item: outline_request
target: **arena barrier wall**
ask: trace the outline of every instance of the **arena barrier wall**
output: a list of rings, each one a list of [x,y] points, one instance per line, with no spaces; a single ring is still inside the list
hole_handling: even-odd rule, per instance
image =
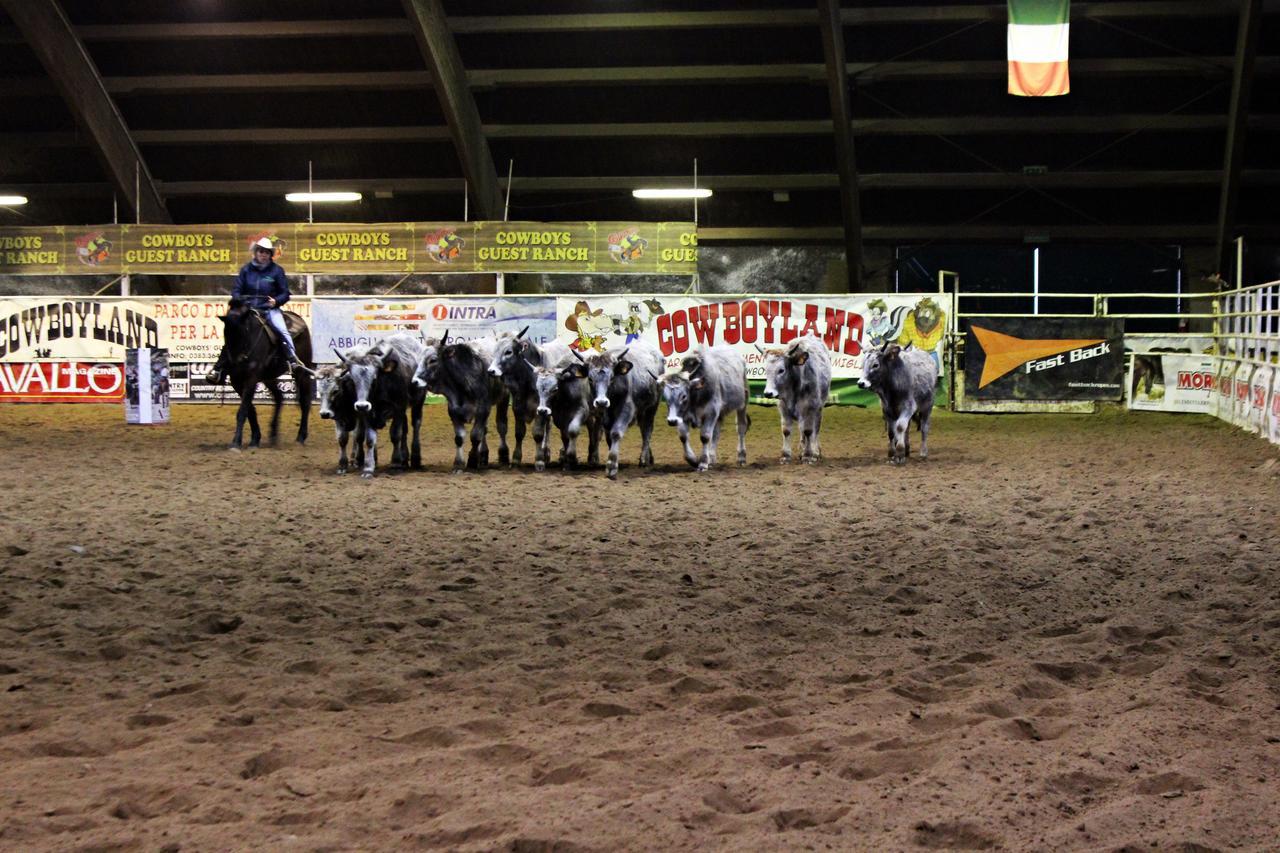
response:
[[[1215,376],[1213,413],[1221,419],[1280,444],[1280,280],[1221,291],[1215,301],[1214,351],[1218,366]]]
[[[632,294],[609,296],[381,296],[293,298],[286,306],[309,322],[316,361],[336,362],[333,350],[371,342],[397,331],[465,339],[524,329],[537,343],[559,339],[577,349],[619,350],[638,338],[654,343],[672,368],[701,343],[734,345],[746,359],[755,403],[775,405],[762,397],[763,357],[757,349],[784,346],[798,335],[814,333],[826,341],[833,363],[832,403],[867,406],[876,401],[873,394],[858,389],[864,343],[900,342],[929,350],[943,367],[950,298],[929,294],[715,295]],[[169,349],[172,401],[212,401],[225,399],[227,390],[210,386],[202,380],[221,348],[225,297],[46,297],[0,299],[0,400],[32,402],[47,401],[121,399],[123,382],[113,382],[128,348],[160,347]]]

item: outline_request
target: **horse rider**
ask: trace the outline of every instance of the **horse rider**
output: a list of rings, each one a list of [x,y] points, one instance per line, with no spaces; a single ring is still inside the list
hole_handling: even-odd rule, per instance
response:
[[[290,370],[300,366],[292,338],[287,329],[281,307],[291,299],[285,270],[273,261],[274,245],[269,237],[263,236],[252,245],[252,260],[240,269],[231,292],[231,299],[240,301],[262,312],[279,336],[283,353]],[[213,368],[205,377],[212,384],[220,384],[228,368],[225,343]]]

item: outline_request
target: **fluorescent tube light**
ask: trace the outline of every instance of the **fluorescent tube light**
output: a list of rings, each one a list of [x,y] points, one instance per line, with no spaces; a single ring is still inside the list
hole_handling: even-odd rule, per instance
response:
[[[0,206],[10,207],[24,205],[28,203],[28,197],[20,195],[0,195]]]
[[[712,195],[712,190],[708,188],[644,188],[632,190],[633,196],[640,199],[698,199],[707,198]]]
[[[336,202],[356,202],[362,199],[362,193],[346,191],[328,191],[326,192],[295,192],[286,194],[285,198],[289,201],[302,203],[311,202],[315,203]]]

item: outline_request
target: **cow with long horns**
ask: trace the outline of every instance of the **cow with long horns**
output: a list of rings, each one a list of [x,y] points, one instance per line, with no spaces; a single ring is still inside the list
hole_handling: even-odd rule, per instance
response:
[[[592,395],[592,405],[600,415],[609,446],[606,474],[611,479],[617,479],[619,450],[622,438],[632,422],[639,425],[642,442],[639,467],[653,465],[651,437],[659,399],[656,376],[663,368],[663,359],[656,347],[644,340],[640,340],[618,353],[608,352],[593,354],[585,360]]]
[[[475,470],[489,465],[489,450],[487,442],[487,424],[490,411],[499,393],[487,372],[485,362],[472,345],[461,341],[450,343],[447,329],[435,347],[426,347],[413,381],[417,386],[444,395],[455,435],[455,458],[453,470],[457,473],[464,470],[463,445],[470,425],[471,447],[465,461],[465,468]]]
[[[511,460],[513,466],[521,465],[523,441],[529,424],[534,425],[535,467],[542,471],[537,462],[546,463],[539,450],[544,444],[545,419],[538,416],[538,395],[536,385],[536,369],[543,366],[553,368],[570,359],[571,350],[564,343],[554,340],[539,346],[526,336],[529,327],[525,326],[517,335],[502,335],[497,340],[493,355],[489,362],[488,371],[491,376],[500,377],[510,397],[512,412],[515,421],[514,444]]]
[[[555,367],[541,365],[534,368],[537,397],[537,414],[541,423],[541,431],[535,426],[535,436],[541,435],[535,466],[536,470],[543,471],[550,458],[549,449],[551,424],[559,430],[562,443],[559,460],[563,468],[575,467],[578,463],[577,440],[584,425],[588,431],[588,465],[598,465],[598,450],[601,430],[600,417],[592,405],[592,390],[588,381],[588,369],[580,354],[574,351],[575,360],[570,360]]]

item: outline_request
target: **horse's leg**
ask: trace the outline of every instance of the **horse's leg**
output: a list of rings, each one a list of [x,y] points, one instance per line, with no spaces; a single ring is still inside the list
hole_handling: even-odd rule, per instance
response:
[[[247,418],[247,412],[250,406],[242,390],[237,388],[240,398],[240,402],[236,409],[235,424],[235,430],[233,438],[228,449],[238,450],[242,447],[244,426]]]
[[[276,447],[278,440],[279,423],[282,411],[284,400],[284,394],[278,383],[279,382],[268,384],[268,387],[273,399],[273,411],[269,435],[269,444]]]
[[[242,399],[244,404],[247,408],[247,417],[250,429],[250,447],[255,448],[259,447],[261,443],[261,431],[253,399],[256,389],[256,383],[250,383],[245,390]]]
[[[314,383],[310,375],[301,370],[294,371],[295,383],[301,414],[300,423],[296,439],[297,444],[304,444],[308,436],[308,424],[314,393]]]

